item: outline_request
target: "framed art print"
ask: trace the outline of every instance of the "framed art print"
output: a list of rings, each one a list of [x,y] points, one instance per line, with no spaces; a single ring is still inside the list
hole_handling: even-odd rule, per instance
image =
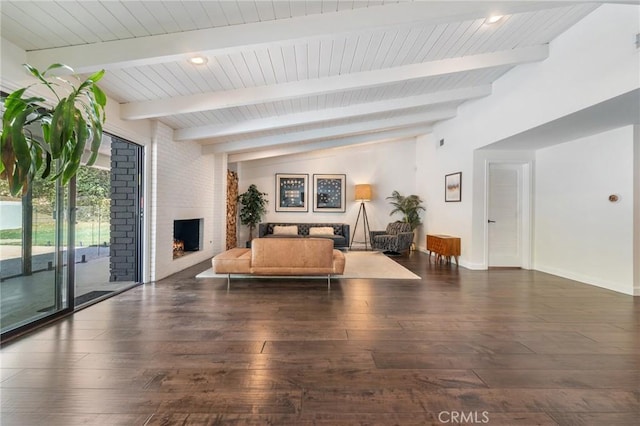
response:
[[[461,172],[445,175],[445,202],[461,202]]]
[[[307,200],[308,174],[284,174],[278,173],[276,176],[276,206],[275,210],[278,212],[308,212],[308,207]]]
[[[314,195],[313,212],[346,212],[346,200],[345,187],[346,175],[342,174],[313,174]]]

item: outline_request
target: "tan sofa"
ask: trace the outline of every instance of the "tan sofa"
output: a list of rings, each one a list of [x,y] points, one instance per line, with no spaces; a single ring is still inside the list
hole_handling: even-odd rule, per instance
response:
[[[329,287],[331,276],[343,274],[345,265],[345,254],[334,248],[331,239],[315,238],[294,239],[288,238],[259,238],[253,240],[250,248],[236,248],[228,250],[215,256],[212,260],[213,272],[220,274],[227,274],[229,286],[231,274],[246,274],[270,276],[322,275],[327,276]]]

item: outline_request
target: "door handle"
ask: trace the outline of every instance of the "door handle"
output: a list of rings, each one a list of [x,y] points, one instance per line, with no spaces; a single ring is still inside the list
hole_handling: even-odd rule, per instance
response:
[[[488,220],[488,223],[496,223],[496,221],[492,220]]]

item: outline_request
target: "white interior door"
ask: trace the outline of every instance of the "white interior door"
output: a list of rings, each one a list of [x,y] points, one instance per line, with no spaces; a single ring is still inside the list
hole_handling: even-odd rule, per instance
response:
[[[522,233],[522,186],[523,173],[521,164],[507,164],[491,163],[489,167],[488,221],[488,267],[519,267],[523,266]]]

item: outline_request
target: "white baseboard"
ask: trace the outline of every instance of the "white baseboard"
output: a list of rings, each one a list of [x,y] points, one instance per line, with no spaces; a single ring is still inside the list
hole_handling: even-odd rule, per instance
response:
[[[633,296],[633,289],[631,286],[627,288],[619,283],[612,282],[608,282],[604,280],[584,275],[578,274],[573,272],[551,267],[541,267],[537,266],[533,269],[542,272],[547,273],[586,284]]]
[[[618,283],[603,281],[603,280],[575,273],[557,268],[547,267],[541,267],[535,266],[532,268],[526,270],[531,270],[543,272],[579,282],[585,284],[594,286],[613,291],[627,295],[640,297],[640,288],[633,288],[633,286],[626,288]],[[474,263],[468,262],[461,258],[459,258],[459,266],[472,270],[487,270],[486,264]],[[424,248],[420,247],[416,250],[428,254],[428,251]],[[430,255],[435,258],[435,252]]]

